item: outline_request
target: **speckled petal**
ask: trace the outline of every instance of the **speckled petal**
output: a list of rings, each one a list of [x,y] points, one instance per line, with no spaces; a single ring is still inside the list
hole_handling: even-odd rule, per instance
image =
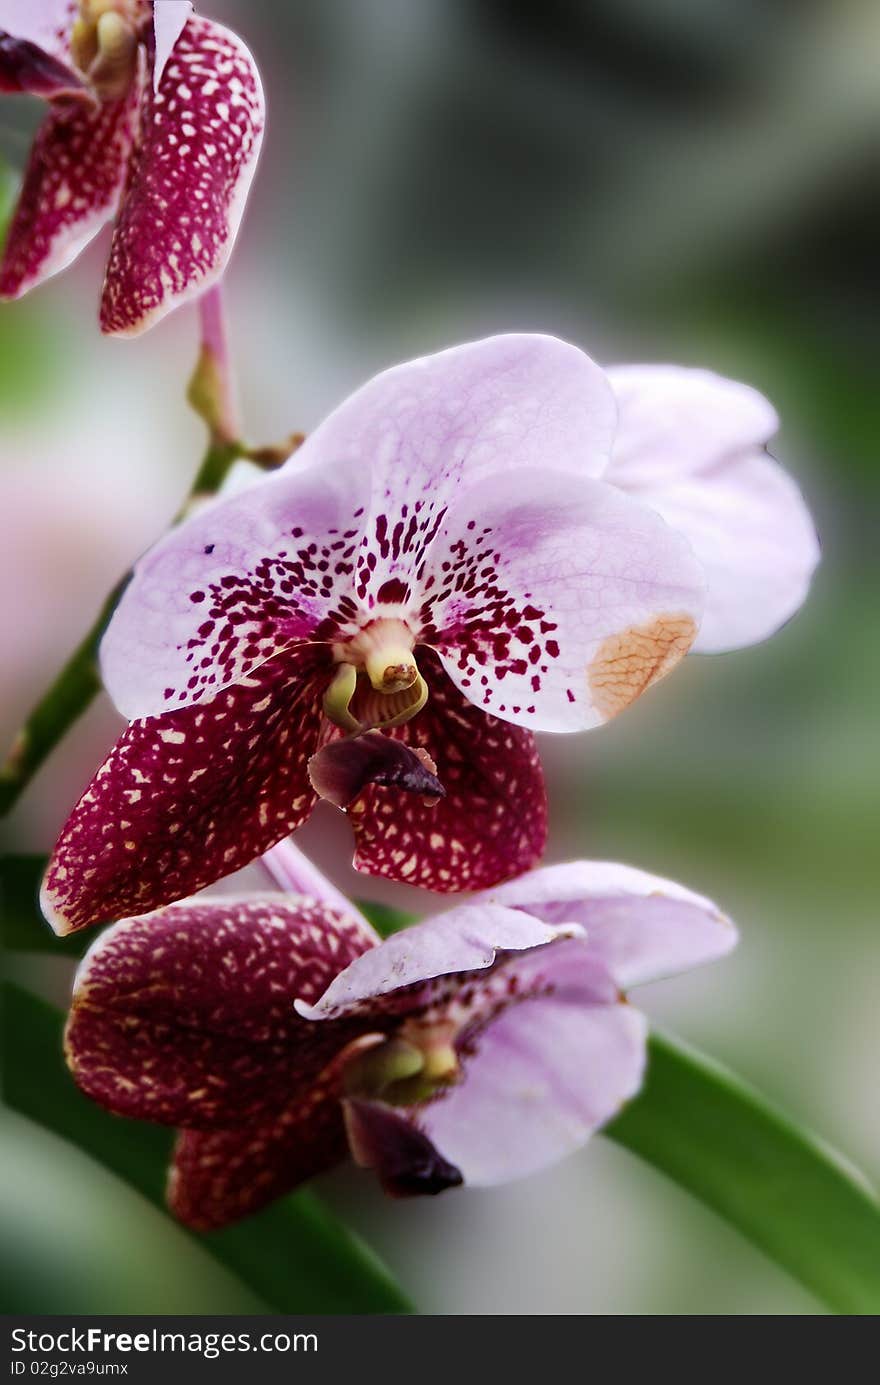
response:
[[[0,30],[34,45],[50,56],[63,61],[69,59],[69,35],[78,11],[78,0],[0,0]]]
[[[271,1120],[245,1128],[211,1131],[183,1130],[178,1137],[168,1181],[167,1198],[170,1210],[180,1221],[198,1231],[210,1231],[249,1216],[313,1176],[333,1166],[346,1156],[347,1146],[338,1094],[316,1085],[299,1105],[288,1107]]]
[[[688,539],[706,574],[708,590],[704,618],[693,649],[707,653],[742,647],[769,637],[796,612],[805,599],[820,553],[814,523],[796,483],[764,450],[778,428],[778,418],[771,404],[753,388],[704,371],[668,366],[617,367],[609,372],[620,404],[620,429],[606,478],[652,506],[677,531]]]
[[[136,83],[125,98],[96,107],[80,100],[63,99],[53,105],[38,131],[30,154],[19,201],[9,231],[0,272],[0,297],[16,298],[68,266],[116,212],[123,186],[136,126],[139,95]]]
[[[516,985],[516,1002],[500,1006],[496,1017],[462,1040],[463,1078],[437,1099],[417,1109],[418,1124],[440,1153],[460,1170],[469,1185],[490,1186],[525,1176],[551,1165],[578,1149],[639,1090],[645,1063],[646,1022],[639,1012],[618,1000],[616,989],[600,960],[590,954],[587,943],[572,938],[507,959],[492,979],[498,987]]]
[[[340,618],[355,607],[347,598],[364,507],[368,502],[368,478],[356,468],[342,463],[323,470],[289,467],[242,492],[214,504],[171,531],[140,560],[102,641],[100,656],[103,682],[119,710],[129,718],[148,716],[208,699],[282,649],[310,637],[331,638]]]
[[[170,53],[155,92],[151,81],[145,85],[140,133],[120,216],[114,231],[101,306],[100,325],[106,333],[129,335],[139,333],[177,306],[207,289],[222,273],[232,249],[259,154],[265,120],[265,106],[258,70],[250,52],[235,34],[209,19],[190,17]]]
[[[302,997],[295,1002],[297,1011],[310,1020],[334,1020],[351,1013],[385,1013],[377,1002],[395,994],[402,998],[401,1014],[419,1003],[419,987],[439,978],[454,977],[458,986],[461,977],[490,970],[501,955],[542,947],[579,928],[548,924],[521,911],[493,904],[468,903],[389,936],[377,947],[359,956],[331,982],[324,994],[313,1003]]]
[[[508,721],[536,730],[573,731],[595,726],[622,711],[683,657],[697,632],[703,604],[704,576],[687,543],[650,509],[603,482],[553,471],[549,466],[469,487],[448,515],[430,553],[423,584],[422,637],[440,652],[446,671],[465,696],[477,706]]]
[[[44,882],[41,906],[56,932],[62,935],[97,922],[143,913],[190,894],[251,861],[305,821],[315,802],[305,766],[318,738],[327,656],[320,647],[305,646],[274,659],[206,705],[130,724],[70,816],[58,840]]]
[[[719,958],[734,948],[738,937],[735,927],[713,902],[671,881],[619,863],[578,861],[539,868],[477,898],[516,908],[555,926],[574,921],[584,927],[590,952],[600,958],[619,987],[626,988],[681,972]]]
[[[430,652],[419,650],[419,668],[431,688],[427,704],[411,721],[387,733],[411,746],[424,748],[434,762],[446,795],[437,802],[393,789],[372,786],[348,808],[356,840],[356,869],[444,893],[488,887],[534,866],[543,855],[547,834],[547,803],[542,769],[532,734],[484,713],[462,696]]]
[[[550,466],[581,476],[597,475],[605,468],[611,449],[616,412],[612,392],[603,372],[579,349],[550,336],[511,334],[466,344],[386,370],[347,399],[307,438],[295,460],[330,469],[342,459],[355,461],[372,480],[372,500],[355,580],[356,594],[367,605],[414,601],[420,566],[449,506],[457,500],[462,489],[494,477],[505,489],[509,475]]]
[[[78,969],[65,1044],[68,1062],[80,1088],[95,1101],[120,1115],[203,1129],[245,1124],[269,1118],[292,1103],[310,1100],[310,1087],[352,1034],[339,1027],[310,1025],[293,1010],[292,997],[305,994],[317,999],[335,974],[374,941],[356,919],[307,900],[289,904],[280,895],[241,899],[198,899],[115,925],[100,937]]]

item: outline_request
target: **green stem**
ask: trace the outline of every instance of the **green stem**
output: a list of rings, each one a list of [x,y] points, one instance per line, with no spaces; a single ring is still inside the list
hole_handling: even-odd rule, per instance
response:
[[[880,1203],[860,1175],[835,1152],[795,1125],[731,1072],[675,1040],[654,1035],[650,1042],[650,1062],[645,1087],[605,1133],[658,1169],[713,1209],[833,1310],[848,1315],[880,1314]]]
[[[101,687],[97,656],[101,639],[131,576],[130,571],[117,584],[105,600],[95,620],[54,681],[33,708],[20,730],[5,762],[0,767],[0,818],[8,813],[51,752],[74,723],[86,710]],[[193,502],[217,492],[234,460],[246,454],[243,445],[237,442],[212,442],[203,459],[186,500],[174,522],[179,522],[189,510]]]

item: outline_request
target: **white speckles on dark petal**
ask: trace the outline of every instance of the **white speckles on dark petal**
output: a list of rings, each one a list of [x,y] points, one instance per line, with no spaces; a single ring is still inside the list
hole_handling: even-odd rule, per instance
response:
[[[14,299],[67,266],[115,213],[124,184],[135,129],[140,92],[137,83],[125,98],[97,107],[81,101],[55,103],[45,117],[32,148],[19,201],[7,237],[0,275],[0,296]]]
[[[187,22],[165,66],[156,92],[150,82],[144,89],[140,132],[121,214],[114,232],[101,308],[101,326],[106,333],[138,333],[187,297],[208,287],[223,270],[234,241],[261,144],[265,115],[263,94],[257,69],[249,50],[235,34],[210,20],[194,15]]]
[[[146,917],[128,920],[105,933],[89,954],[78,972],[66,1041],[66,1054],[78,1083],[92,1098],[120,1114],[205,1129],[249,1122],[303,1097],[346,1038],[302,1020],[292,1008],[295,995],[316,999],[337,972],[373,943],[371,932],[353,915],[345,916],[317,903],[269,896],[247,900],[187,902]]]
[[[420,668],[431,689],[426,708],[408,723],[388,733],[409,745],[427,748],[437,765],[437,775],[447,794],[441,801],[429,804],[417,795],[402,795],[390,789],[372,786],[349,809],[357,845],[355,864],[358,869],[445,893],[490,886],[532,867],[541,859],[547,837],[547,808],[542,769],[531,733],[485,714],[460,694],[440,667],[437,657],[427,651],[420,653]]]
[[[210,717],[197,707],[130,724],[67,821],[50,860],[43,891],[43,908],[57,933],[66,933],[94,923],[144,912],[192,893],[251,860],[307,820],[316,799],[305,768],[318,737],[327,655],[322,647],[304,646],[270,660],[245,682],[231,686],[213,702]]]

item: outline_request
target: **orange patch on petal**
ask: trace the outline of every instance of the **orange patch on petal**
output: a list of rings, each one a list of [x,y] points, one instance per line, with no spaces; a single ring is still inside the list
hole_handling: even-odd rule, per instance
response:
[[[688,651],[697,633],[696,622],[687,614],[666,614],[645,625],[632,627],[605,639],[587,670],[589,690],[597,710],[607,719],[614,717],[632,703],[651,685],[666,675]]]

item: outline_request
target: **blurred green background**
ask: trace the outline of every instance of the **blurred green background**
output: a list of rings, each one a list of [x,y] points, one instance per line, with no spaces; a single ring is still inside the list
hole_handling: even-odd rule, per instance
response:
[[[692,660],[615,724],[578,740],[542,738],[551,787],[553,860],[577,854],[629,861],[712,894],[741,924],[740,951],[719,967],[639,993],[652,1017],[731,1064],[874,1175],[880,1174],[878,840],[877,448],[880,437],[877,289],[880,9],[870,0],[545,0],[540,4],[500,0],[207,0],[203,8],[241,30],[261,63],[271,114],[262,165],[227,284],[247,429],[259,442],[312,426],[343,393],[386,364],[487,332],[533,328],[568,337],[602,360],[666,360],[707,365],[755,384],[776,402],[785,424],[774,451],[797,474],[818,519],[825,559],[806,610],[770,644],[727,656]],[[101,341],[95,323],[105,239],[61,279],[0,313],[0,416],[3,430],[0,631],[5,645],[0,734],[9,740],[30,702],[84,630],[103,591],[169,520],[196,466],[202,435],[182,400],[197,333],[187,309],[136,342]],[[380,1252],[426,1313],[815,1314],[817,1305],[712,1216],[601,1138],[568,1163],[515,1187],[396,1205],[350,1169],[321,1181],[321,1192]],[[257,1305],[159,1214],[68,1146],[7,1113],[0,1188],[7,1312],[252,1312]],[[95,706],[35,782],[6,830],[6,849],[44,851],[120,725],[107,703]],[[343,887],[425,910],[425,899],[351,876],[345,823],[322,813],[300,838]],[[21,166],[39,111],[27,102],[3,101],[0,144],[11,167]],[[7,959],[8,968],[63,1004],[71,976],[66,961]]]

